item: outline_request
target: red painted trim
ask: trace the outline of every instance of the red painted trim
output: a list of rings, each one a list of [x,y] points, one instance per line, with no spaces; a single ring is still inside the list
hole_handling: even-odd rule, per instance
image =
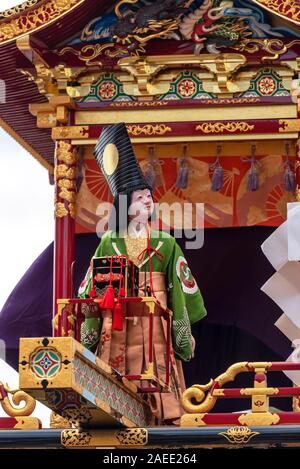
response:
[[[223,393],[221,396],[214,396],[219,399],[224,398],[251,398],[252,396],[253,395],[249,395],[241,394],[241,389],[233,388],[225,388],[227,389],[222,389]],[[269,395],[270,398],[274,397],[293,396],[299,396],[300,394],[300,387],[288,388],[290,387],[280,387],[278,388],[275,386],[278,389],[278,393],[273,395]],[[253,388],[249,387],[248,389],[252,389],[258,392],[255,393],[258,395],[260,394],[260,389],[258,388]],[[271,386],[267,386],[265,387],[269,387]]]
[[[164,39],[165,40],[150,41],[147,45],[145,55],[149,56],[164,55],[185,55],[194,53],[195,42],[191,41]],[[68,52],[63,55],[59,55],[53,51],[49,50],[43,53],[43,57],[52,68],[59,63],[63,63],[67,66],[75,67],[76,66],[87,66],[85,62],[80,60],[77,55]],[[114,70],[112,69],[118,68],[117,63],[121,57],[110,57],[105,55],[105,51],[94,59],[88,67],[93,68],[101,63],[101,70],[109,72]],[[246,58],[248,63],[254,64],[262,64],[263,57],[274,56],[271,54],[260,48],[252,54],[244,51],[242,53]],[[300,44],[295,44],[287,50],[284,54],[280,55],[280,60],[292,60],[300,56]],[[228,47],[219,49],[221,53],[240,53],[236,50]],[[79,51],[87,45],[86,43],[71,46],[74,50]],[[294,38],[280,38],[283,44],[288,44],[292,42]],[[269,64],[274,64],[274,60],[265,60],[263,63],[266,67]],[[179,68],[185,69],[189,64],[183,64]],[[64,46],[57,51],[63,50]],[[115,52],[116,48],[110,49]]]
[[[55,217],[55,227],[54,250],[54,271],[53,305],[53,316],[57,315],[57,299],[70,298],[73,296],[72,267],[75,256],[74,250],[75,236],[75,220],[70,216],[69,209],[68,214],[63,217]],[[68,208],[68,202],[66,202],[57,195],[60,191],[56,180],[55,185],[55,190],[57,202],[65,203],[65,207]],[[53,328],[53,336],[60,336],[62,332],[61,329],[57,330]],[[67,327],[68,331],[71,327],[70,324]],[[70,143],[70,140],[65,142]]]
[[[235,425],[239,426],[243,425],[238,420],[241,415],[245,415],[245,412],[240,412],[236,413],[206,413],[202,418],[203,422],[207,425]],[[278,422],[272,425],[291,424],[300,424],[300,412],[275,412],[280,418]],[[250,414],[253,415],[254,413]]]
[[[0,429],[14,429],[18,422],[15,418],[11,417],[1,417],[0,420]]]
[[[151,314],[149,313],[149,351],[149,364],[151,363],[152,365],[153,361],[153,346],[154,348],[153,339],[153,328],[154,324],[153,319],[153,314]]]
[[[171,318],[169,317],[166,319],[167,323],[167,331],[166,350],[166,377],[165,382],[166,380],[166,384],[168,387],[170,380],[171,364],[170,360],[171,348]]]
[[[241,413],[206,413],[202,418],[203,422],[207,425],[241,425],[238,420],[239,416],[243,414]]]
[[[272,371],[294,370],[300,370],[300,362],[296,363],[297,362],[273,362],[271,366],[271,367],[266,370],[267,372]]]
[[[129,380],[139,380],[141,379],[141,375],[125,375],[124,377]]]
[[[244,135],[272,133],[277,133],[283,128],[278,119],[269,119],[259,120],[255,120],[233,120],[231,121],[219,120],[199,122],[200,121],[184,122],[150,122],[146,125],[161,126],[165,129],[164,134],[150,134],[152,138],[159,137],[166,138],[166,141],[169,137],[178,136],[205,136],[210,137],[216,135],[231,135],[233,136],[239,134]],[[103,129],[104,125],[89,125],[88,138],[98,139]],[[150,137],[145,133],[135,133],[129,131],[130,127],[129,126],[128,131],[130,138],[141,138]],[[137,123],[130,124],[130,126],[139,126],[142,130],[145,126],[145,124]],[[227,126],[231,124],[231,128]],[[233,131],[230,131],[232,127]]]
[[[133,101],[129,102],[117,101],[106,103],[108,102],[94,102],[84,103],[79,102],[75,103],[74,108],[76,110],[104,110],[108,111],[142,109],[148,109],[181,108],[197,108],[210,107],[212,104],[217,107],[253,106],[273,105],[282,104],[289,104],[293,103],[291,96],[281,96],[279,97],[255,97],[239,98],[195,99],[168,100],[162,101],[163,100],[151,101]]]
[[[213,390],[221,388],[220,387],[220,386],[218,382],[216,381],[214,381],[211,388],[210,389],[210,393],[214,392],[213,391]]]
[[[7,397],[7,393],[5,389],[4,390],[4,386],[1,382],[0,384],[0,401]]]

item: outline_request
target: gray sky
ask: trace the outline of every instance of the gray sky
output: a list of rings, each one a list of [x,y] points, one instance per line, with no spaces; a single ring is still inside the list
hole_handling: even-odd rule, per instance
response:
[[[0,176],[1,180],[0,189],[0,208],[1,212],[0,223],[1,230],[0,235],[0,310],[11,291],[34,260],[53,239],[54,230],[53,211],[53,187],[48,184],[48,173],[37,161],[6,133],[1,128],[0,133],[0,165],[1,169]],[[0,11],[22,3],[22,0],[0,0]]]
[[[18,281],[34,260],[53,239],[54,228],[53,213],[53,186],[49,185],[47,171],[36,160],[8,135],[0,129],[0,156],[1,162],[0,207],[1,211],[0,224],[1,228],[0,235],[0,280],[1,284],[0,293],[0,310],[7,297]]]

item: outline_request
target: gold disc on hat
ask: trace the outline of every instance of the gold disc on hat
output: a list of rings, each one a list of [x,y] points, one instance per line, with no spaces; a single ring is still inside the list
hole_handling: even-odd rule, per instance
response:
[[[110,143],[106,145],[106,146],[103,153],[103,166],[104,170],[107,175],[112,175],[115,171],[118,165],[119,161],[119,155],[117,147],[114,144]]]

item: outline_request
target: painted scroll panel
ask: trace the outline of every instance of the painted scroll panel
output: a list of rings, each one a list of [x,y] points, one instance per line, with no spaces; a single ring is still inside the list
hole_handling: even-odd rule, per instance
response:
[[[181,151],[181,146],[169,145],[158,146],[156,153],[158,158],[156,163],[157,183],[154,193],[155,202],[170,204],[179,203],[204,204],[204,217],[205,227],[225,227],[262,225],[267,226],[279,226],[286,218],[286,203],[294,200],[293,193],[284,191],[284,156],[280,154],[275,154],[274,149],[266,146],[263,153],[257,155],[258,162],[257,166],[259,178],[259,190],[252,192],[247,191],[248,172],[250,167],[249,162],[242,160],[244,149],[241,144],[241,156],[232,156],[228,155],[220,160],[224,170],[224,184],[220,192],[212,192],[211,187],[211,181],[212,171],[210,167],[216,158],[211,154],[214,150],[216,145],[209,147],[207,143],[198,152],[204,156],[197,156],[197,147],[196,143],[191,151],[192,156],[188,158],[189,171],[187,189],[177,189],[176,184],[177,174],[181,159],[175,156]],[[85,160],[84,176],[78,197],[77,232],[95,232],[99,217],[97,209],[101,203],[100,212],[105,215],[105,202],[112,202],[112,198],[105,180],[94,160],[88,156]],[[146,172],[149,161],[145,156],[147,149],[137,148],[137,155],[141,156],[140,163],[142,169]],[[161,226],[168,226],[168,221],[162,214],[160,218]],[[205,147],[209,156],[205,156]],[[237,142],[236,149],[240,148]],[[293,162],[294,156],[289,159]]]

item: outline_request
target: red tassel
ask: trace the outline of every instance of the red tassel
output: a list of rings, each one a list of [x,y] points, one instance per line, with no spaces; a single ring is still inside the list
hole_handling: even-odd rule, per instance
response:
[[[121,287],[120,290],[119,294],[121,298],[122,297],[126,297],[126,291],[124,287]]]
[[[112,285],[109,285],[107,288],[103,298],[101,307],[104,309],[113,309],[114,307],[114,289]]]
[[[113,317],[112,326],[113,330],[122,331],[123,329],[123,316],[122,305],[118,302],[115,306],[115,307],[113,311]]]

